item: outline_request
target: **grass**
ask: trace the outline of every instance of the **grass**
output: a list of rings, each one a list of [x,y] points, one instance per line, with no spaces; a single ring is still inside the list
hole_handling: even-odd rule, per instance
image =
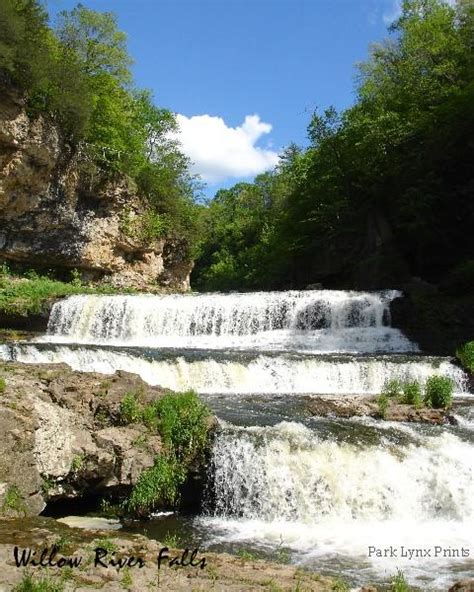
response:
[[[121,405],[120,414],[122,423],[132,423],[143,422],[150,430],[159,432],[164,448],[163,453],[156,457],[153,466],[142,473],[124,505],[125,509],[140,516],[146,515],[158,506],[176,507],[180,500],[180,489],[186,480],[190,464],[204,452],[208,440],[210,411],[193,391],[182,393],[168,393],[158,400],[148,404],[142,404],[143,393],[126,393]]]
[[[332,583],[331,586],[331,590],[334,592],[348,592],[350,591],[350,587],[344,580],[340,578],[336,578]]]
[[[18,515],[22,514],[26,514],[26,508],[24,500],[20,490],[16,485],[9,485],[5,495],[5,497],[2,508],[3,513],[10,511],[16,512]]]
[[[36,578],[32,575],[28,573],[25,573],[20,583],[15,586],[12,590],[12,592],[64,592],[64,583],[60,580],[54,580],[48,577],[44,577]]]
[[[0,394],[4,392],[6,387],[6,382],[4,378],[2,377],[0,377]]]
[[[456,356],[459,360],[464,368],[470,372],[474,374],[474,340],[466,343],[460,347],[456,351]]]
[[[243,548],[242,548],[237,551],[236,555],[240,558],[245,561],[253,561],[258,560],[258,556],[254,553]]]
[[[41,312],[43,304],[49,299],[79,294],[110,294],[127,292],[132,294],[133,290],[118,290],[109,285],[92,286],[83,284],[76,276],[69,282],[65,282],[43,275],[39,275],[35,272],[31,271],[22,276],[12,275],[4,265],[0,270],[0,312],[12,315],[20,315],[37,314]]]
[[[390,400],[388,396],[384,393],[380,394],[377,400],[378,413],[381,418],[384,419],[386,418],[387,412],[389,405]]]
[[[410,589],[404,575],[402,571],[398,570],[396,575],[392,576],[391,583],[390,592],[410,592]]]
[[[180,547],[181,541],[180,536],[175,533],[173,533],[167,532],[163,540],[164,545],[170,548],[171,548],[175,549]]]

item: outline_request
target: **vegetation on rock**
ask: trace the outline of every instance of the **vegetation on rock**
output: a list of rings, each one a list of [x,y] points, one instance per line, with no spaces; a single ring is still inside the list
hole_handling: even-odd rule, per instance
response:
[[[210,412],[193,391],[182,393],[168,393],[156,401],[146,404],[141,403],[142,393],[131,392],[126,394],[120,407],[120,415],[124,423],[144,423],[149,429],[159,433],[164,447],[163,452],[155,458],[154,465],[141,474],[125,505],[127,510],[139,515],[146,515],[161,504],[172,508],[178,504],[180,496],[180,488],[186,480],[192,463],[201,458],[204,453],[209,436],[209,426]]]
[[[25,94],[29,114],[33,117],[40,115],[52,118],[60,127],[72,152],[76,154],[82,174],[90,179],[127,175],[133,180],[146,205],[145,217],[138,225],[143,238],[149,240],[164,234],[186,240],[187,248],[192,250],[198,234],[195,197],[198,186],[190,172],[188,159],[183,155],[176,139],[177,123],[172,111],[155,106],[150,92],[134,86],[130,69],[132,62],[127,50],[125,34],[118,29],[115,15],[93,11],[80,4],[72,10],[59,12],[53,27],[48,24],[48,14],[39,0],[4,0],[0,5],[0,77]]]
[[[73,276],[70,282],[60,281],[44,275],[40,275],[33,271],[28,272],[22,276],[12,274],[4,264],[0,269],[0,312],[9,315],[23,315],[40,313],[43,305],[48,299],[78,294],[107,294],[116,293],[120,290],[106,284],[94,286],[86,285]]]
[[[453,383],[450,378],[442,376],[433,376],[427,379],[425,390],[425,397],[424,399],[427,404],[434,408],[447,408],[451,405],[453,393]]]
[[[465,369],[474,374],[474,340],[466,343],[462,346],[456,351],[456,355],[459,360]]]

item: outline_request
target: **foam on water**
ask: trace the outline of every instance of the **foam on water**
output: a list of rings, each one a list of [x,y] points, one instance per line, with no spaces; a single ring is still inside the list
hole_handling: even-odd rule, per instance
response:
[[[423,441],[400,446],[386,443],[382,439],[371,447],[318,439],[317,434],[301,424],[284,422],[273,427],[245,428],[227,425],[217,437],[213,449],[213,500],[211,513],[200,521],[210,530],[210,541],[248,542],[270,548],[280,546],[290,549],[301,563],[322,567],[326,558],[339,557],[356,580],[363,581],[368,572],[380,576],[383,568],[389,575],[401,566],[412,579],[423,578],[435,567],[437,574],[429,589],[442,588],[454,565],[459,573],[473,568],[472,534],[474,513],[472,445],[451,434],[423,437]],[[423,548],[468,549],[471,557],[438,556],[414,560],[402,556],[401,546]],[[382,559],[368,556],[368,546],[398,548],[397,557]]]
[[[127,350],[87,347],[71,347],[64,345],[39,346],[18,344],[4,349],[1,355],[5,358],[30,363],[55,363],[64,362],[76,370],[100,372],[110,374],[119,369],[139,374],[149,384],[158,385],[178,391],[193,389],[200,393],[271,394],[285,393],[304,394],[346,394],[379,393],[388,379],[394,378],[418,380],[423,384],[429,376],[443,374],[453,379],[456,393],[463,393],[466,388],[466,377],[460,368],[443,358],[382,356],[376,357],[365,357],[349,356],[336,358],[329,356],[312,356],[247,354],[241,358],[223,355],[193,358],[181,355],[155,359],[141,355],[141,350],[136,350],[135,356]]]
[[[240,348],[291,349],[297,351],[336,352],[402,352],[417,351],[417,346],[405,338],[401,332],[390,327],[390,302],[401,294],[394,290],[374,293],[321,290],[232,294],[106,296],[88,295],[72,296],[53,305],[48,327],[47,341],[98,344],[132,345],[145,347],[197,347],[209,349]]]

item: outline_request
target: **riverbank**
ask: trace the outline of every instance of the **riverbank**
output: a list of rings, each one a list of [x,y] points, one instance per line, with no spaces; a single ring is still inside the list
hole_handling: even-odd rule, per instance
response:
[[[0,521],[0,551],[1,579],[0,590],[29,590],[33,588],[13,588],[25,581],[25,574],[29,573],[34,581],[50,582],[34,590],[61,592],[99,590],[106,592],[114,592],[118,590],[141,591],[148,589],[181,592],[195,591],[268,592],[304,590],[310,592],[348,591],[343,582],[293,566],[257,560],[243,554],[239,557],[199,550],[193,561],[195,566],[189,565],[190,557],[185,557],[182,565],[169,566],[169,559],[174,557],[183,558],[183,549],[176,549],[173,544],[151,540],[143,536],[107,531],[92,531],[69,527],[51,519],[38,518],[27,522],[18,520]],[[36,550],[39,556],[42,550],[48,549],[48,557],[55,544],[58,548],[54,562],[63,557],[82,561],[77,567],[18,568],[15,563],[14,548]],[[118,558],[129,560],[129,564],[121,568],[108,564],[108,560]],[[96,548],[103,548],[108,555],[101,554],[100,562],[109,566],[95,565]],[[160,550],[162,559],[160,570],[156,569]],[[206,565],[201,569],[203,558]]]
[[[3,516],[36,516],[48,507],[63,500],[95,498],[97,503],[110,497],[119,502],[127,498],[139,482],[142,474],[155,466],[155,460],[168,454],[170,443],[162,432],[166,426],[154,419],[154,406],[166,399],[176,407],[173,429],[185,429],[196,438],[199,421],[206,422],[208,434],[214,422],[211,415],[198,415],[200,403],[195,396],[175,395],[162,388],[149,386],[136,375],[121,371],[111,375],[76,372],[64,364],[21,364],[0,362],[0,480],[3,484],[0,494],[0,506]],[[197,484],[204,474],[205,450],[197,451],[180,459],[180,466],[182,503],[199,506],[201,488]],[[185,423],[188,411],[194,413],[193,421],[179,426],[180,416]],[[140,410],[148,410],[149,417],[145,420],[139,414]],[[208,437],[199,433],[199,438]]]

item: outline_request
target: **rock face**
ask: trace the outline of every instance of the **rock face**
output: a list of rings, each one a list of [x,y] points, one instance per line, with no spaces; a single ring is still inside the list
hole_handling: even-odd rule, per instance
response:
[[[23,100],[12,90],[2,88],[0,96],[0,259],[19,262],[34,267],[64,269],[78,269],[85,280],[104,280],[118,287],[133,287],[144,290],[151,285],[162,285],[181,290],[189,290],[189,277],[192,267],[183,244],[161,240],[150,242],[130,236],[124,230],[124,214],[131,219],[144,213],[144,206],[136,193],[136,188],[124,176],[113,181],[102,179],[87,169],[87,160],[80,150],[73,151],[63,141],[57,127],[51,122],[41,117],[30,118],[26,112]]]
[[[341,417],[345,418],[365,416],[377,418],[380,418],[380,413],[378,407],[376,396],[355,396],[335,397],[326,395],[324,396],[315,396],[309,397],[306,407],[307,411],[313,416],[330,417]],[[388,421],[413,422],[417,422],[441,425],[442,424],[456,424],[456,419],[445,410],[426,407],[417,408],[412,405],[403,404],[391,399],[384,419]]]
[[[154,458],[162,449],[160,438],[140,424],[120,425],[119,416],[120,403],[126,392],[140,392],[144,402],[162,396],[162,389],[147,386],[137,375],[119,372],[111,376],[74,372],[65,365],[30,365],[1,363],[0,374],[5,379],[5,386],[0,398],[0,508],[2,516],[38,515],[49,500],[73,498],[108,491],[127,493],[135,483],[143,470],[153,465]]]

